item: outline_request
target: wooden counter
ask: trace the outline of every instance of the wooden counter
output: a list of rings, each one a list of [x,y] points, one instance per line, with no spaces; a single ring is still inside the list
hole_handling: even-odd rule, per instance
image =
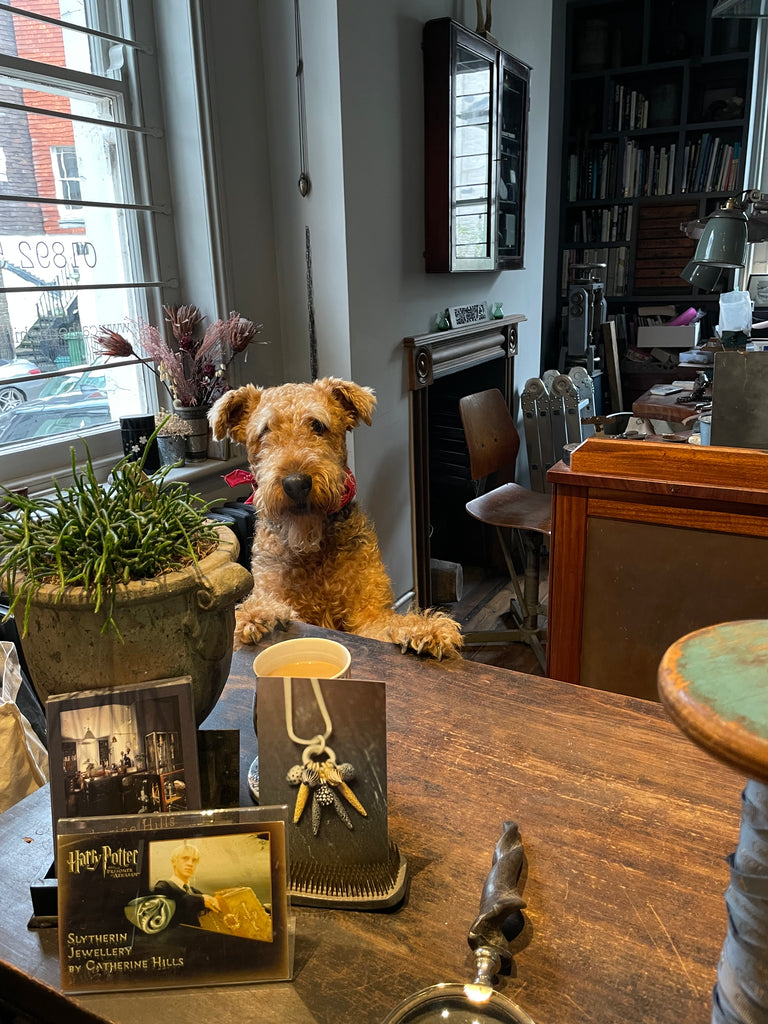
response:
[[[470,981],[471,956],[465,936],[477,913],[482,888],[504,820],[517,820],[527,856],[523,890],[528,924],[511,973],[497,986],[541,1024],[707,1024],[717,961],[727,925],[722,894],[728,882],[727,854],[736,846],[741,779],[695,747],[667,720],[660,705],[460,660],[438,663],[401,655],[395,646],[294,624],[287,635],[329,635],[349,645],[354,676],[387,680],[390,833],[410,865],[411,881],[408,902],[393,912],[361,912],[296,907],[295,979],[290,983],[64,997],[59,990],[56,930],[26,930],[31,911],[28,884],[51,861],[48,790],[40,791],[0,817],[0,863],[5,895],[0,923],[0,993],[41,1021],[187,1024],[191,1021],[275,1024],[375,1024],[406,995],[442,980]],[[241,728],[242,792],[247,800],[244,774],[256,748],[251,722],[253,649],[236,653],[229,682],[206,728]]]
[[[547,672],[550,677],[656,700],[656,670],[666,648],[689,631],[728,620],[768,617],[768,577],[764,569],[768,555],[768,453],[755,450],[591,438],[574,451],[569,467],[560,462],[547,473],[553,489],[553,526],[550,560]]]

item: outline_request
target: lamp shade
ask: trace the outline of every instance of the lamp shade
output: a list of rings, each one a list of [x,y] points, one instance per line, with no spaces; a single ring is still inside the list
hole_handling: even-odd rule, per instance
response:
[[[708,292],[713,291],[722,272],[722,267],[701,264],[691,261],[686,266],[680,275],[681,278],[696,287]]]
[[[693,263],[711,267],[728,268],[744,267],[746,260],[747,234],[748,218],[741,209],[718,209],[708,218],[694,255]]]

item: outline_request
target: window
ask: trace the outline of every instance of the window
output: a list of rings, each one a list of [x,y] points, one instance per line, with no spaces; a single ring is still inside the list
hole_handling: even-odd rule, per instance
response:
[[[100,358],[96,341],[103,325],[128,335],[138,319],[159,322],[164,282],[161,268],[169,259],[168,237],[172,235],[168,197],[152,192],[150,182],[167,182],[162,126],[158,123],[159,91],[149,0],[13,0],[14,11],[0,10],[0,144],[5,160],[6,179],[0,182],[0,478],[5,484],[28,473],[28,447],[32,446],[43,478],[56,466],[67,466],[72,438],[89,431],[93,452],[116,450],[116,420],[122,415],[148,411],[158,405],[154,379],[135,361],[111,367],[105,387],[97,396],[78,382]],[[155,112],[151,123],[142,120],[144,110]]]
[[[74,146],[52,146],[51,151],[51,158],[55,179],[56,195],[66,200],[63,208],[68,211],[81,209],[79,202],[81,195],[80,178],[76,150]]]
[[[749,164],[745,184],[749,187],[760,189],[763,193],[768,193],[768,127],[766,123],[765,112],[768,101],[768,27],[762,18],[758,23],[757,42],[755,58],[755,73],[752,92],[752,99]],[[741,288],[747,288],[750,274],[763,275],[768,274],[768,242],[759,242],[748,247],[748,267],[742,278]]]

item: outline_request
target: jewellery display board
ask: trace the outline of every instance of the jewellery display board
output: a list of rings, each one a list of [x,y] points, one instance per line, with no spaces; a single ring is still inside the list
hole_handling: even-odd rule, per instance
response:
[[[127,989],[166,988],[288,980],[293,975],[286,879],[285,806],[152,816],[61,820],[58,837],[59,945],[62,989],[71,992],[114,991]]]
[[[406,865],[388,836],[385,683],[344,679],[312,679],[258,677],[259,784],[261,802],[288,804],[291,810],[289,828],[291,854],[289,888],[293,902],[352,907],[360,909],[394,905],[402,899],[406,886]]]

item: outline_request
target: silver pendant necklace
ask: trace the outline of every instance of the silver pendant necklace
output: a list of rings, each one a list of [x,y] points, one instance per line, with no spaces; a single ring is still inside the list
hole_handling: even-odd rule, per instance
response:
[[[296,764],[287,772],[286,779],[291,785],[299,787],[293,814],[293,824],[299,823],[311,793],[312,797],[311,821],[313,835],[318,836],[324,807],[332,807],[340,819],[348,829],[353,830],[353,825],[339,794],[365,818],[368,813],[347,784],[355,778],[355,769],[349,762],[337,764],[335,752],[325,744],[334,730],[318,679],[309,680],[325,727],[325,733],[306,739],[296,736],[293,727],[292,682],[291,677],[283,677],[286,729],[290,740],[304,747],[300,764]]]

